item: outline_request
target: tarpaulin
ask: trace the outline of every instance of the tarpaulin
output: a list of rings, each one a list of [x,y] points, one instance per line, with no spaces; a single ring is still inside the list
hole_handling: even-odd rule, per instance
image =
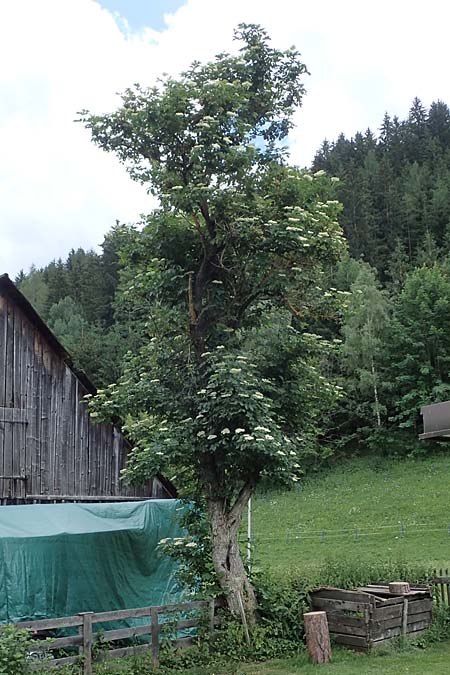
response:
[[[58,504],[43,504],[0,507],[0,622],[15,622],[32,619],[61,617],[87,611],[97,612],[180,602],[181,594],[175,579],[176,563],[156,549],[161,538],[182,537],[183,532],[178,522],[181,506],[178,500],[150,500],[141,502],[89,504],[74,503]]]

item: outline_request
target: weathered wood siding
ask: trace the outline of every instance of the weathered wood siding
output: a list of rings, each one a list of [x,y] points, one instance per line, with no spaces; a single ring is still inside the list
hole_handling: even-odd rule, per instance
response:
[[[432,620],[432,597],[429,587],[412,587],[410,592],[401,596],[390,594],[387,586],[377,586],[372,585],[353,591],[331,588],[322,588],[310,594],[312,610],[317,611],[326,611],[329,629],[335,642],[355,650],[367,651],[382,645],[385,641],[401,635],[414,638],[430,627]]]
[[[127,444],[119,431],[109,424],[93,424],[90,420],[86,407],[81,401],[89,391],[64,359],[62,348],[59,353],[39,328],[9,294],[0,288],[0,503],[54,499],[118,497],[162,498],[169,496],[163,485],[157,478],[142,488],[130,489],[120,483],[119,477],[126,460]]]

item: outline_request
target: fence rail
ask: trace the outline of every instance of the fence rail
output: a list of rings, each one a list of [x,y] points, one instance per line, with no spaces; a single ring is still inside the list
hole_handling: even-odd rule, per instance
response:
[[[445,605],[450,606],[450,582],[449,569],[442,569],[438,570],[433,570],[434,575],[431,581],[434,599],[437,605]]]
[[[100,635],[102,650],[101,659],[110,659],[150,652],[153,666],[158,668],[161,643],[161,628],[168,623],[176,636],[168,640],[176,649],[189,646],[193,643],[194,637],[177,637],[179,631],[206,625],[211,635],[219,621],[215,614],[215,610],[221,603],[217,600],[194,601],[183,603],[103,612],[99,613],[86,612],[67,617],[20,622],[14,625],[19,628],[27,628],[36,633],[61,629],[78,628],[78,634],[52,639],[50,643],[43,643],[43,650],[52,652],[70,647],[78,650],[78,655],[58,657],[46,662],[46,667],[55,668],[75,664],[81,664],[83,668],[83,675],[93,675],[92,666],[96,643],[96,635]],[[450,580],[449,569],[433,570],[433,576],[430,580],[434,600],[438,606],[450,605]],[[123,628],[95,631],[94,627],[98,624],[131,619],[149,619],[144,624]],[[115,647],[112,643],[121,640],[142,638],[148,637],[148,642],[125,647]],[[172,622],[167,620],[170,614],[179,613],[187,614],[196,611],[197,615],[193,618],[184,618]],[[164,621],[160,621],[160,615],[164,615]]]
[[[27,628],[35,632],[72,628],[78,628],[78,635],[52,639],[50,643],[43,643],[44,649],[52,652],[69,647],[78,649],[78,655],[50,659],[45,666],[55,668],[78,663],[83,664],[83,675],[92,675],[92,664],[96,633],[94,626],[100,623],[131,619],[149,619],[144,624],[131,627],[107,630],[100,633],[102,649],[107,643],[108,647],[102,654],[102,659],[116,658],[139,653],[151,653],[153,667],[158,667],[161,642],[161,628],[169,622],[176,636],[169,640],[177,649],[192,645],[193,637],[178,637],[179,631],[200,626],[206,622],[210,634],[218,621],[215,617],[216,600],[212,599],[203,601],[193,601],[185,603],[103,612],[99,613],[87,612],[68,617],[21,622],[14,625],[19,628]],[[148,635],[148,642],[127,647],[114,647],[110,644],[120,640],[141,638]],[[198,612],[194,618],[185,618],[171,622],[166,620],[170,614],[179,613],[187,614],[194,611]],[[160,615],[164,615],[164,622],[160,621]]]

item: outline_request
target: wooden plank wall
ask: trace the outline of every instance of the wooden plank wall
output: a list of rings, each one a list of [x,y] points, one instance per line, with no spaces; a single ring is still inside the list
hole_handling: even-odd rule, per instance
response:
[[[160,482],[155,480],[140,488],[127,488],[119,483],[120,472],[126,461],[127,446],[120,432],[109,424],[91,424],[86,407],[81,401],[88,391],[59,353],[52,348],[37,328],[7,294],[0,292],[0,503],[13,503],[78,497],[95,501],[96,497],[143,498],[168,496]]]

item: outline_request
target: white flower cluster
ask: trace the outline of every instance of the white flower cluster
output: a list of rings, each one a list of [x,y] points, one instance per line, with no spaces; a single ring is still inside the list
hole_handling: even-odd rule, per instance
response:
[[[198,546],[197,542],[187,540],[187,539],[182,537],[179,537],[175,538],[165,538],[160,540],[159,543],[160,545],[164,545],[170,542],[171,544],[172,542],[174,546],[180,546],[184,545],[187,548],[194,548]]]

